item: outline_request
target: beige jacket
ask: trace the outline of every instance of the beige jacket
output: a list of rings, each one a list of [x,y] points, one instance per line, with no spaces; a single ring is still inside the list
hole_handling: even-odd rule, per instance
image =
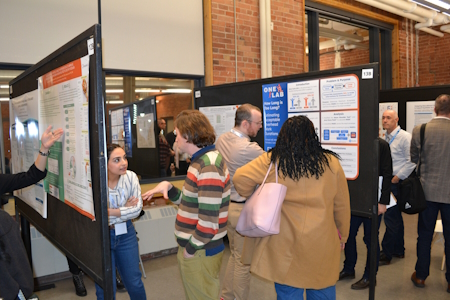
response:
[[[279,183],[287,185],[287,192],[282,208],[282,216],[280,228],[280,234],[262,238],[246,238],[242,258],[242,262],[247,264],[251,262],[251,272],[268,280],[298,288],[317,289],[325,288],[336,284],[339,274],[340,252],[340,241],[347,242],[350,224],[350,205],[348,187],[344,172],[338,160],[333,156],[329,156],[329,167],[319,179],[302,177],[297,183],[289,178],[284,179],[279,176]],[[265,153],[236,171],[233,180],[236,190],[244,197],[249,197],[257,184],[262,183],[270,163],[270,154]],[[266,182],[275,182],[274,166]],[[341,235],[341,241],[339,238],[338,229]]]

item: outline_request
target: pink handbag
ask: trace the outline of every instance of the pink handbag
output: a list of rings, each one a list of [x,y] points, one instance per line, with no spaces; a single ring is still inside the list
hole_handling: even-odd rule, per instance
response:
[[[265,183],[268,175],[271,169],[272,163],[271,163],[263,182],[253,194],[247,199],[239,217],[236,229],[241,235],[249,237],[264,237],[275,234],[279,234],[280,229],[281,209],[286,193],[287,187],[278,183],[278,175],[277,164],[275,164],[276,183]]]

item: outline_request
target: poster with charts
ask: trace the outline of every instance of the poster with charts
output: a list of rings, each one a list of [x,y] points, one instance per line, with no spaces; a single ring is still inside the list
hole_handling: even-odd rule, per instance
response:
[[[406,131],[412,133],[415,126],[428,122],[436,116],[435,111],[434,113],[435,100],[430,100],[428,101],[408,101],[406,108]]]
[[[40,134],[38,120],[38,89],[24,94],[11,100],[9,104],[11,150],[11,161],[12,173],[27,172],[36,159],[40,148]],[[47,195],[44,189],[44,182],[43,180],[26,188],[14,191],[14,195],[19,197],[26,203],[40,214],[43,218],[47,218]],[[61,143],[57,140],[56,144]]]
[[[216,136],[216,140],[220,135],[229,131],[234,127],[235,117],[236,111],[239,105],[228,105],[226,106],[202,107],[198,110],[201,112],[208,118],[211,124],[215,130]]]
[[[48,159],[48,174],[44,182],[44,187],[48,193],[62,201],[90,219],[95,220],[93,201],[92,186],[90,166],[89,119],[89,56],[85,56],[51,71],[38,78],[39,104],[39,131],[45,130],[49,124],[56,128],[64,128],[63,142],[52,147],[51,153]]]

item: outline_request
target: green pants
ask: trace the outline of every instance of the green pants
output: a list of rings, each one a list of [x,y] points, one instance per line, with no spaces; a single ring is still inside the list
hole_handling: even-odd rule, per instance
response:
[[[219,277],[223,254],[223,251],[213,256],[205,256],[205,250],[196,251],[195,256],[191,258],[184,258],[183,253],[185,248],[179,247],[177,258],[181,276],[183,283],[187,300],[209,300],[207,299],[215,300],[219,299],[220,285]]]

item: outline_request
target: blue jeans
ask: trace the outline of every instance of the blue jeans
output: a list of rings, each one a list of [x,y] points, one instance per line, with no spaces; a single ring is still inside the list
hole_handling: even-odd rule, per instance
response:
[[[294,300],[303,299],[303,294],[305,289],[293,287],[281,284],[275,283],[275,288],[277,295],[277,300]],[[336,300],[336,290],[335,285],[329,287],[322,289],[315,290],[313,289],[306,289],[307,300]]]
[[[369,218],[352,215],[351,220],[349,236],[347,242],[345,246],[345,252],[344,271],[348,273],[354,273],[354,269],[356,264],[357,258],[356,236],[359,228],[362,223],[364,226],[364,235],[363,239],[367,249],[366,265],[363,277],[368,280],[370,273],[370,256],[371,252],[370,248],[371,236],[371,224],[372,220]],[[377,233],[377,261],[376,272],[378,270],[380,251],[378,235]],[[378,229],[379,229],[381,218],[381,214],[378,218]]]
[[[402,214],[397,205],[385,211],[384,217],[384,221],[386,226],[386,230],[381,244],[383,252],[390,261],[393,255],[403,255],[405,250],[404,245],[404,225],[402,217]],[[398,198],[398,193],[399,184],[391,184],[391,190],[394,196]]]
[[[431,245],[438,213],[440,210],[443,227],[443,233],[445,241],[446,269],[446,279],[450,284],[450,204],[439,203],[435,202],[427,201],[427,207],[423,212],[419,213],[418,228],[417,253],[417,260],[415,268],[417,278],[425,280],[429,276],[430,258]]]
[[[141,272],[139,268],[139,256],[138,243],[134,226],[130,220],[126,221],[127,227],[127,233],[116,237],[114,229],[110,229],[111,252],[112,270],[113,280],[111,284],[113,284],[113,293],[115,296],[116,290],[116,271],[115,273],[116,266],[131,300],[146,300],[146,294],[145,289],[141,277]],[[97,299],[102,300],[104,299],[103,289],[95,283]]]

